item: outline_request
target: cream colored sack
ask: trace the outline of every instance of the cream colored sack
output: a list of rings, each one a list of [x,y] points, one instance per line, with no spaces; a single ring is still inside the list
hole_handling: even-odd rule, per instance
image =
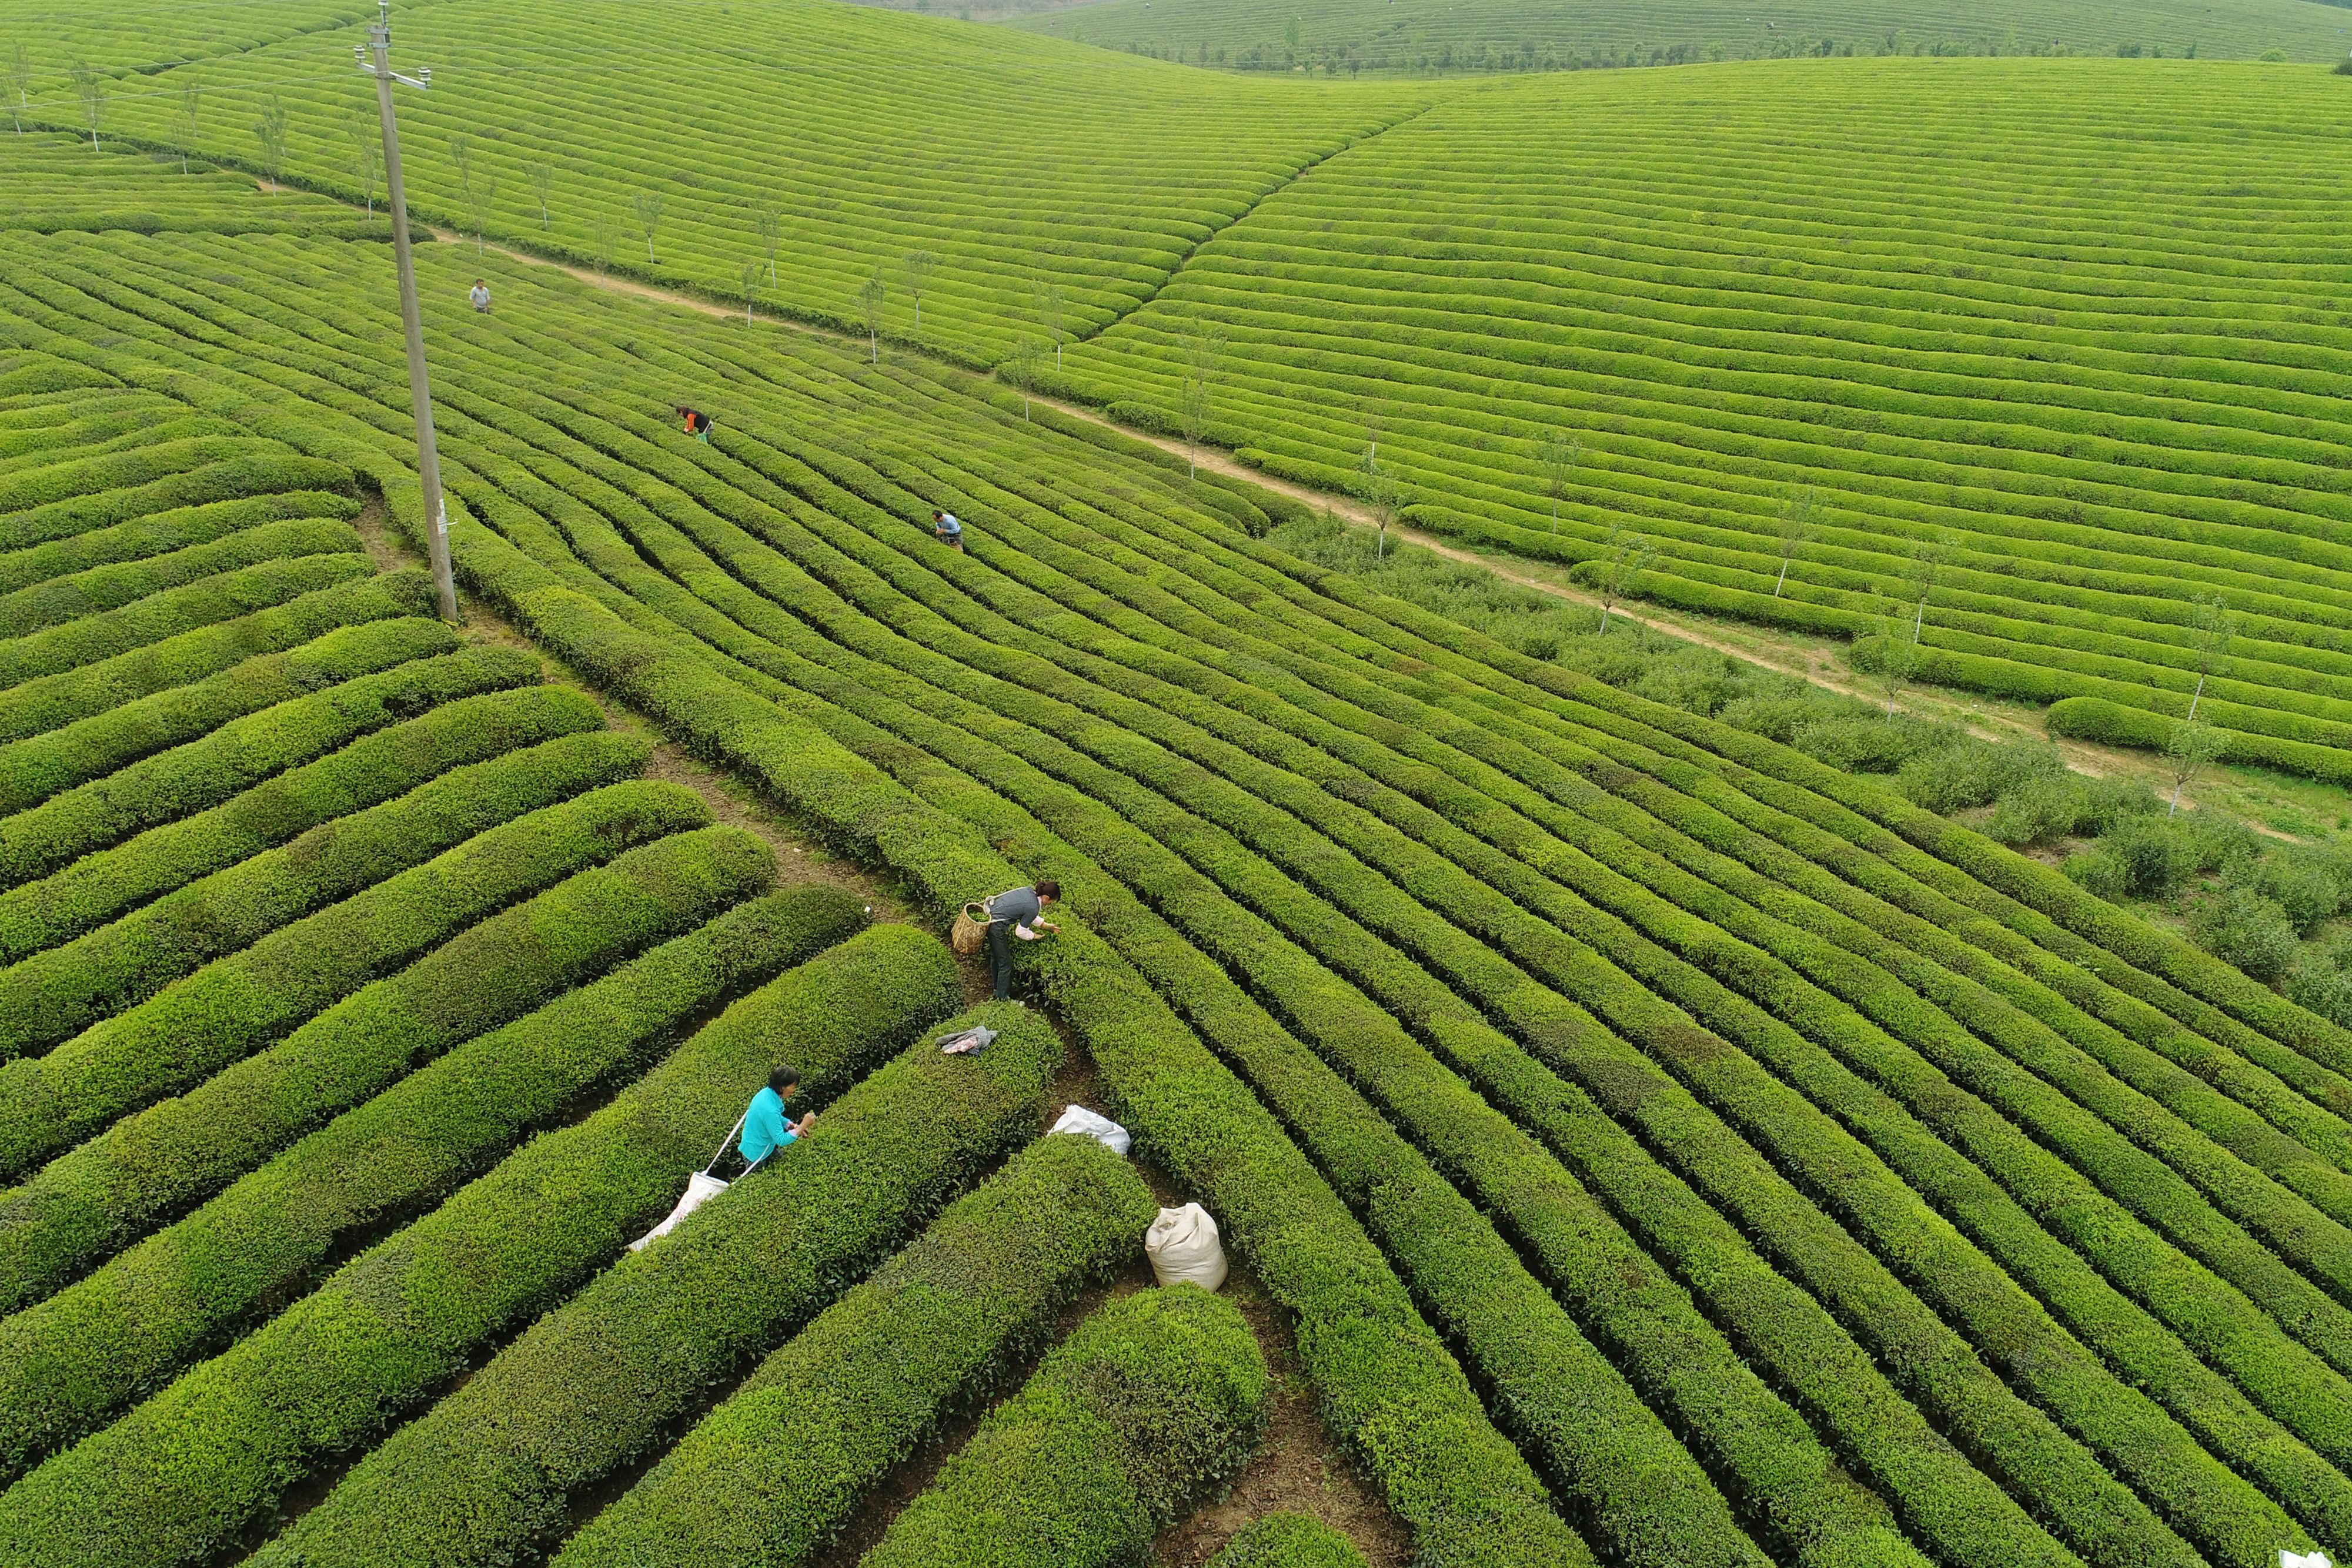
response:
[[[1227,1264],[1214,1219],[1196,1202],[1175,1208],[1161,1208],[1147,1232],[1145,1245],[1158,1284],[1164,1287],[1181,1281],[1190,1281],[1213,1292],[1227,1278]]]

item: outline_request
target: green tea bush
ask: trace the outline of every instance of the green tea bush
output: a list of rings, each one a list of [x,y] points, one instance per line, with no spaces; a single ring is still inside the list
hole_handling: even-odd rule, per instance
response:
[[[522,1132],[561,1116],[606,1082],[648,1061],[698,1019],[856,929],[865,920],[857,898],[841,890],[809,884],[745,904],[518,1019],[463,1043],[391,1090],[314,1132],[189,1216],[112,1260],[50,1301],[0,1321],[0,1342],[10,1345],[0,1444],[7,1475],[94,1428],[237,1329],[257,1308],[295,1294],[350,1239],[409,1218],[503,1155]],[[404,997],[337,1010],[343,1061],[363,1069],[365,1051],[425,1056],[457,1034],[544,996],[511,961],[478,978],[428,957]],[[575,979],[628,948],[620,931],[568,953]],[[436,956],[479,959],[487,945],[469,942]],[[810,1060],[810,1094],[838,1086]],[[35,1211],[26,1187],[9,1200],[17,1211]],[[393,1035],[388,1047],[369,1038],[370,1024]]]
[[[428,612],[431,601],[430,576],[420,571],[362,577],[221,624],[194,629],[79,668],[29,681],[0,692],[0,742],[14,741],[214,676],[258,655],[290,650],[341,626]],[[181,729],[182,738],[211,726]],[[232,695],[226,690],[212,695],[217,699]]]
[[[634,771],[643,749],[598,738],[602,712],[578,693],[551,686],[493,695],[507,711],[475,712],[469,720],[500,731],[504,741],[489,759],[446,773],[388,802],[324,823],[294,840],[186,885],[115,921],[0,970],[0,1040],[16,1055],[32,1055],[142,1002],[184,975],[247,947],[291,923],[367,889],[505,821]]]
[[[497,762],[481,766],[488,778],[460,780],[447,802],[493,824],[456,848],[281,928],[37,1058],[21,1058],[0,1069],[0,1170],[17,1175],[131,1111],[193,1085],[270,1042],[371,980],[404,964],[511,902],[643,842],[709,823],[709,806],[685,787],[648,782],[609,784],[557,805],[541,805],[552,769],[529,766],[500,769]],[[298,863],[287,865],[288,883],[297,892],[309,884]],[[593,773],[599,743],[580,736]],[[405,863],[406,850],[378,849]],[[557,774],[557,790],[580,780]]]
[[[0,636],[16,638],[79,619],[112,612],[158,593],[277,559],[362,552],[359,535],[346,523],[319,519],[299,519],[262,525],[204,543],[132,562],[98,566],[70,576],[53,579],[0,596]]]
[[[0,555],[0,592],[19,593],[41,584],[117,563],[139,562],[198,547],[242,531],[289,520],[350,519],[359,512],[359,502],[351,497],[320,491],[293,491],[177,508]]]
[[[999,1030],[982,1054],[946,1056],[924,1038],[818,1116],[815,1131],[769,1169],[740,1181],[661,1243],[625,1260],[532,1327],[425,1416],[400,1429],[262,1554],[264,1563],[501,1563],[525,1548],[542,1549],[569,1524],[568,1500],[658,1443],[666,1426],[797,1330],[919,1228],[925,1219],[996,1161],[1035,1134],[1039,1097],[1061,1057],[1060,1041],[1042,1017],[996,1003],[959,1017]],[[904,1000],[879,1004],[911,1023]]]
[[[2300,946],[2294,923],[2282,904],[2249,885],[2226,885],[2198,899],[2189,912],[2189,932],[2203,948],[2257,979],[2269,983],[2282,978],[2294,960]]]
[[[541,716],[559,722],[577,708],[523,693],[488,703],[464,701],[480,694],[538,686],[542,672],[533,656],[514,649],[469,648],[360,677],[224,724],[209,735],[47,797],[0,821],[0,884],[11,888],[71,865],[74,882],[155,848],[146,841],[100,869],[76,863],[138,834],[201,812],[289,768],[322,758],[348,758],[338,769],[357,770],[383,758],[387,747],[364,744],[370,735],[446,704],[440,717],[405,734],[418,739],[458,729],[488,743]],[[80,762],[37,740],[13,747],[0,760],[23,764],[9,780],[29,795]],[[574,721],[548,734],[581,727]]]
[[[1210,1562],[1210,1568],[1366,1568],[1363,1554],[1345,1534],[1308,1514],[1279,1511],[1261,1516],[1240,1529]]]
[[[981,1187],[950,1204],[913,1243],[778,1350],[622,1498],[597,1514],[556,1556],[562,1568],[784,1568],[806,1562],[847,1521],[865,1495],[951,1412],[971,1406],[1053,1331],[1055,1317],[1083,1286],[1136,1258],[1157,1204],[1132,1166],[1091,1138],[1062,1136],[1036,1140]]]
[[[2339,936],[2335,939],[2305,945],[2297,955],[2283,986],[2285,994],[2297,1004],[2338,1025],[2352,1029],[2352,938]]]
[[[5,1200],[8,1228],[0,1253],[18,1291],[8,1309],[52,1290],[86,1266],[204,1199],[320,1123],[368,1100],[468,1039],[527,1011],[642,947],[699,923],[773,883],[772,852],[741,830],[702,829],[646,843],[478,924],[395,976],[362,989],[271,1047],[173,1099],[147,1108],[54,1161]]]
[[[1236,1308],[1196,1286],[1182,1284],[1118,1298],[1088,1316],[1017,1394],[996,1409],[922,1493],[907,1505],[864,1561],[875,1568],[922,1568],[1052,1561],[1078,1568],[1103,1568],[1138,1557],[1191,1501],[1236,1473],[1256,1444],[1269,1378],[1255,1336]]]
[[[2053,747],[2031,743],[2003,744],[1969,737],[1906,762],[1896,773],[1894,786],[1916,803],[1942,814],[1990,804],[2029,785],[2066,776],[2065,764]]]
[[[663,1243],[610,1270],[489,1364],[512,1371],[564,1329],[618,1328],[602,1357],[561,1345],[571,1360],[527,1378],[546,1416],[590,1422],[608,1443],[639,1444],[704,1387],[715,1355],[767,1349],[776,1307],[803,1317],[850,1283],[860,1264],[887,1252],[920,1218],[907,1191],[940,1197],[1035,1128],[1036,1100],[1060,1049],[1042,1021],[1004,1011],[1005,1037],[975,1062],[911,1040],[954,1008],[961,982],[943,943],[903,926],[865,933],[742,999],[586,1121],[544,1135],[343,1267],[300,1302],[0,1494],[0,1534],[27,1563],[79,1563],[100,1539],[152,1563],[202,1562],[265,1517],[304,1476],[376,1438],[472,1364],[488,1343],[560,1301],[667,1209],[779,1061],[800,1065],[824,1132]],[[414,1440],[455,1413],[447,1403],[401,1430]],[[852,1090],[865,1068],[903,1048],[904,1059]],[[749,1275],[738,1286],[707,1291],[711,1270]],[[663,1296],[673,1310],[660,1320],[631,1311]],[[645,1356],[665,1371],[648,1397]],[[377,1562],[382,1539],[355,1552]]]
[[[2352,896],[2352,858],[2336,849],[2292,844],[2270,849],[2248,868],[2252,890],[2280,905],[2302,938],[2315,937],[2326,922],[2344,911]]]
[[[77,720],[65,719],[47,732],[0,745],[0,804],[12,813],[173,746],[189,742],[246,714],[409,662],[448,654],[458,648],[454,632],[438,622],[396,610],[387,618],[356,617],[358,623],[327,632],[290,652],[263,653],[194,683],[126,701]]]

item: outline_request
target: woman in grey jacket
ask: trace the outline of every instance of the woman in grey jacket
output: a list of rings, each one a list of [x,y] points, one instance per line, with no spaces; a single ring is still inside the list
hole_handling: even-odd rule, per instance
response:
[[[995,999],[1008,999],[1011,966],[1009,935],[1028,942],[1058,929],[1042,916],[1059,896],[1058,882],[1045,878],[1034,884],[1013,888],[988,900],[988,936],[991,949]]]

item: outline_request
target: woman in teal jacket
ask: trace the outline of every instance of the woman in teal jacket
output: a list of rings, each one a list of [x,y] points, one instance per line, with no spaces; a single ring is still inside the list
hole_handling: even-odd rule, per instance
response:
[[[786,1118],[786,1103],[797,1092],[800,1075],[790,1066],[782,1066],[772,1072],[767,1085],[754,1096],[746,1113],[738,1153],[746,1163],[746,1174],[779,1146],[790,1145],[807,1131],[814,1119],[813,1112],[794,1123]]]

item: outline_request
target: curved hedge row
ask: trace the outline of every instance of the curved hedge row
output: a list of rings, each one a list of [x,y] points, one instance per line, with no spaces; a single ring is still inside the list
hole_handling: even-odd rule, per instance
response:
[[[1103,1568],[1137,1558],[1192,1500],[1237,1473],[1256,1444],[1269,1378],[1255,1338],[1236,1308],[1195,1285],[1182,1284],[1118,1298],[1089,1315],[1014,1396],[997,1407],[861,1561],[871,1568],[946,1568],[1050,1561],[1074,1568]]]
[[[1532,1471],[1493,1427],[1460,1372],[1347,1208],[1244,1087],[1108,946],[1076,929],[1016,956],[1085,1041],[1130,1127],[1216,1211],[1274,1297],[1298,1316],[1300,1354],[1327,1421],[1366,1466],[1425,1550],[1467,1563],[1589,1563],[1583,1544],[1558,1521]],[[452,528],[468,572],[565,658],[651,711],[707,755],[741,771],[853,847],[917,881],[934,907],[951,909],[1023,875],[987,849],[990,841],[1051,844],[1054,837],[1003,795],[956,769],[899,752],[893,762],[914,768],[921,796],[824,736],[572,591],[496,535],[467,520]]]
[[[41,583],[118,563],[136,562],[205,545],[236,533],[279,522],[322,519],[351,520],[361,510],[358,501],[350,496],[313,490],[269,494],[176,508],[0,554],[0,593],[21,593]]]
[[[363,577],[217,625],[200,628],[93,664],[0,691],[0,742],[15,741],[220,674],[259,654],[285,652],[332,630],[357,622],[429,613],[432,601],[429,575],[418,570]]]
[[[547,1542],[568,1524],[568,1499],[662,1440],[664,1427],[805,1322],[989,1166],[1035,1134],[1039,1097],[1062,1056],[1059,1040],[1045,1019],[995,1003],[958,1018],[1001,1030],[978,1057],[946,1057],[926,1038],[844,1096],[772,1172],[740,1182],[660,1244],[627,1258],[534,1326],[433,1409],[373,1451],[326,1498],[262,1552],[270,1563],[498,1563]]]
[[[1252,847],[1277,863],[1306,863],[1306,875],[1341,908],[1358,910],[1391,939],[1425,952],[1437,942],[1433,967],[1468,984],[1470,997],[1524,1033],[1542,1038],[1596,1036],[1592,1024],[1528,985],[1486,950],[1344,862],[1301,823],[1310,819],[1332,831],[1363,821],[1360,813],[1320,792],[1276,826],[1249,800],[1228,791],[1219,801],[1204,774],[1167,764],[1136,743],[1134,732],[1161,733],[1165,724],[1138,706],[1120,707],[1118,731],[999,696],[994,699],[1008,716],[1035,713],[1029,723],[1116,756],[1123,767],[1241,831]],[[2093,1421],[2104,1457],[2168,1490],[2168,1505],[2196,1509],[2200,1529],[2231,1538],[2273,1526],[2256,1494],[2209,1460],[2172,1469],[2187,1448],[2185,1435],[2167,1430],[2162,1417],[2116,1385],[2098,1390],[2061,1381],[2079,1371],[2096,1374],[2014,1287],[1994,1273],[2011,1299],[1999,1306],[1971,1301],[1975,1312],[2025,1310],[2011,1332],[2034,1337],[2055,1364],[2037,1379],[2037,1394],[2061,1396],[2071,1419]],[[2119,1513],[2146,1546],[2178,1554],[2187,1549],[2055,1427],[2018,1402],[1981,1368],[1957,1408],[1968,1408],[1987,1439],[2032,1449],[2035,1458],[2004,1463],[2004,1470],[2057,1517],[2078,1544],[2117,1534]],[[1424,897],[1453,903],[1471,894],[1464,874],[1368,828],[1342,837]],[[1601,966],[1569,956],[1567,971],[1543,977],[1579,994],[1597,985],[1610,1013],[1633,1019],[1642,1039],[1658,1039],[1660,1009]],[[1876,1260],[1857,1249],[1836,1272],[1857,1268],[1887,1313],[1873,1338],[1883,1348],[1886,1331],[1950,1335],[1919,1300],[1894,1286]],[[1001,649],[1011,638],[974,607],[961,604],[935,635],[963,662],[1003,670],[1013,660]],[[1087,787],[1162,840],[1173,842],[1188,830],[1134,791],[1098,776]],[[1069,683],[1057,667],[1034,660],[1020,676],[1035,684]],[[1292,929],[1302,936],[1328,923],[1325,914],[1307,908]],[[905,626],[905,611],[874,606],[873,612]],[[1907,1251],[1881,1234],[1872,1238],[1900,1260]],[[1921,1209],[1906,1223],[1939,1224]],[[982,629],[998,642],[981,643]]]
[[[12,813],[176,745],[184,744],[245,715],[409,662],[450,654],[460,647],[455,632],[442,623],[401,611],[389,619],[359,618],[359,623],[328,631],[292,651],[258,654],[223,672],[61,724],[45,733],[0,745],[0,801]]]
[[[58,499],[8,514],[0,523],[0,550],[12,551],[159,513],[271,492],[323,491],[349,494],[354,483],[350,470],[338,463],[284,452],[253,451],[254,444],[243,438],[226,438],[223,446],[242,453],[142,483]]]
[[[425,1216],[348,1263],[299,1303],[0,1493],[0,1542],[26,1565],[85,1563],[96,1544],[149,1563],[203,1563],[260,1520],[304,1477],[375,1438],[467,1367],[484,1345],[560,1300],[674,1203],[686,1174],[705,1165],[766,1072],[781,1059],[800,1064],[815,1106],[847,1088],[865,1069],[950,1013],[961,980],[942,943],[906,927],[881,927],[856,936],[738,1002],[586,1121],[537,1139]],[[969,1063],[919,1041],[887,1080],[877,1080],[835,1132],[795,1151],[831,1147],[818,1162],[786,1160],[767,1183],[771,1203],[796,1199],[828,1216],[887,1199],[891,1176],[859,1160],[868,1145],[896,1161],[921,1149],[959,1170],[1034,1127],[1034,1100],[1059,1048],[1040,1023],[1015,1024],[971,1072],[940,1084],[937,1067]],[[598,1281],[677,1279],[670,1259],[719,1228],[717,1211]],[[639,1382],[573,1406],[621,1423],[637,1407]],[[963,1111],[927,1136],[921,1117]],[[794,1229],[824,1264],[825,1238]],[[751,1186],[736,1207],[764,1214]],[[997,1092],[933,1094],[929,1088],[978,1090],[984,1082]],[[559,1369],[553,1388],[585,1393]]]
[[[1309,1514],[1278,1511],[1261,1516],[1238,1531],[1210,1562],[1209,1568],[1366,1568],[1363,1554],[1347,1536]]]
[[[297,519],[262,525],[200,545],[132,562],[100,566],[0,596],[0,636],[21,638],[67,622],[115,612],[156,594],[275,560],[339,554],[365,553],[361,538],[348,523],[321,519]],[[189,607],[182,604],[176,613],[184,616]]]
[[[565,687],[530,686],[482,697],[465,721],[490,733],[490,759],[446,772],[391,800],[311,829],[293,841],[196,881],[112,923],[0,970],[0,1039],[13,1055],[35,1054],[142,1001],[184,975],[253,944],[270,932],[352,895],[526,810],[545,806],[642,760],[643,750],[583,737],[599,732],[604,716],[592,700]],[[572,737],[579,743],[534,758],[540,747]]]
[[[376,574],[373,559],[362,549],[345,552],[278,559],[167,591],[109,612],[92,615],[0,643],[0,686],[9,686],[97,663],[196,630],[239,619],[306,595]]]
[[[297,1292],[346,1239],[407,1217],[498,1159],[521,1133],[557,1115],[667,1046],[678,1031],[735,996],[854,933],[865,920],[856,895],[810,883],[743,904],[516,1020],[476,1038],[299,1142],[189,1217],[131,1249],[50,1301],[0,1322],[0,1341],[11,1353],[0,1374],[0,1474],[11,1475],[95,1427],[235,1331],[253,1312]],[[445,1002],[418,989],[403,1018],[385,1008],[345,1020],[347,1057],[375,1045],[357,1031],[370,1020],[400,1026],[413,1058],[481,1020],[483,997],[457,991]],[[628,951],[622,941],[571,954],[575,977],[595,960]],[[437,964],[438,978],[454,986],[453,964]]]
[[[706,921],[729,905],[773,885],[773,856],[761,841],[739,830],[709,828],[660,839],[578,873],[460,934],[398,974],[362,988],[278,1042],[187,1091],[132,1115],[65,1154],[0,1200],[0,1312],[47,1293],[96,1260],[215,1192],[319,1124],[368,1100],[466,1040],[530,1010],[645,946]]]
[[[1055,1319],[1084,1285],[1136,1259],[1158,1205],[1132,1166],[1091,1138],[1063,1136],[1036,1140],[981,1187],[951,1203],[919,1239],[778,1350],[628,1491],[572,1535],[554,1560],[564,1568],[785,1568],[808,1561],[847,1521],[864,1496],[925,1438],[949,1411],[971,1404],[1054,1329]]]
[[[598,775],[637,768],[642,750],[587,735],[553,744],[577,753],[585,765],[550,791],[542,766],[487,764],[478,801],[466,801],[463,779],[449,793],[452,805],[476,804],[492,826],[457,847],[214,963],[126,1013],[107,1019],[47,1053],[0,1067],[0,1169],[16,1175],[116,1118],[199,1082],[257,1050],[352,991],[516,900],[643,841],[709,823],[708,805],[684,787],[646,782],[607,785],[559,805],[532,806]]]
[[[478,647],[413,661],[233,719],[202,737],[44,798],[0,820],[0,884],[10,888],[69,866],[72,876],[85,874],[85,859],[127,838],[222,802],[290,768],[352,748],[369,758],[383,748],[362,749],[353,743],[403,719],[479,693],[538,685],[542,674],[535,659],[520,650]],[[25,743],[23,762],[74,765],[42,739]],[[28,768],[9,770],[8,784],[29,785]],[[43,783],[61,782],[58,767]]]

